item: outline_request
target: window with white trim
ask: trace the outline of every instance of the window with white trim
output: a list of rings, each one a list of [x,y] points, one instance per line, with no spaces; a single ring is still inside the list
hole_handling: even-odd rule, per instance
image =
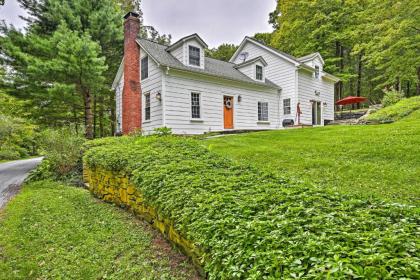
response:
[[[256,65],[256,79],[259,80],[263,80],[263,67],[259,65]]]
[[[283,107],[284,115],[292,114],[291,113],[291,99],[289,98],[287,99],[283,99]]]
[[[191,118],[196,119],[200,119],[201,117],[200,98],[200,94],[198,93],[192,92],[191,95]]]
[[[258,121],[268,121],[268,102],[258,102]]]
[[[150,120],[151,116],[151,108],[150,97],[150,93],[146,93],[145,96],[145,121]]]
[[[141,60],[141,80],[147,79],[148,77],[148,56],[147,56],[142,59]]]
[[[200,66],[200,48],[192,46],[189,46],[189,64],[192,65],[196,66]]]
[[[318,79],[320,74],[320,68],[317,64],[315,67],[315,78]]]

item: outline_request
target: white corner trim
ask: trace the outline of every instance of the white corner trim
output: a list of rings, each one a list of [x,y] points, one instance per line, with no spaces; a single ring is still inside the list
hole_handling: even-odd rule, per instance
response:
[[[111,88],[113,90],[115,90],[118,85],[123,73],[124,63],[124,58],[123,58],[117,71],[117,73],[113,81]]]

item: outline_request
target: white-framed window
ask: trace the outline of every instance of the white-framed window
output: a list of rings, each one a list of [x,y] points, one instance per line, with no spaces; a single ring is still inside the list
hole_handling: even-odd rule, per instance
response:
[[[263,67],[259,65],[256,65],[256,79],[259,80],[263,80]]]
[[[258,102],[258,121],[268,121],[268,102]]]
[[[141,60],[141,80],[147,79],[148,77],[148,56],[147,56],[142,59]]]
[[[285,99],[283,99],[283,107],[284,115],[292,114],[291,113],[291,99],[289,98]]]
[[[150,93],[146,93],[145,96],[145,120],[147,121],[151,119],[151,106],[150,97]]]
[[[315,78],[318,79],[319,79],[320,73],[320,68],[317,64],[315,67]]]
[[[189,64],[195,66],[200,66],[200,48],[192,46],[189,46]]]
[[[200,119],[201,117],[201,110],[200,97],[200,93],[194,92],[192,92],[191,95],[191,118],[194,119]]]

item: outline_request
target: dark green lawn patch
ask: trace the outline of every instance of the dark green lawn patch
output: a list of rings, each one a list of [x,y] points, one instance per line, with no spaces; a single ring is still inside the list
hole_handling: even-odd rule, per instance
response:
[[[128,174],[145,201],[157,210],[159,214],[173,222],[177,231],[204,251],[204,268],[210,279],[288,279],[292,278],[307,279],[350,279],[355,278],[374,279],[407,278],[418,279],[420,266],[417,241],[419,237],[418,227],[420,216],[416,208],[401,204],[393,204],[374,199],[358,198],[301,183],[297,183],[274,172],[263,171],[244,163],[238,163],[209,151],[196,140],[171,137],[157,138],[153,137],[135,138],[122,137],[118,142],[114,139],[89,144],[91,148],[85,152],[84,162],[92,171],[96,168]]]
[[[403,120],[393,124],[364,126],[336,126],[254,133],[210,139],[204,142],[211,150],[234,159],[255,165],[257,168],[277,172],[281,174],[334,190],[354,195],[373,196],[394,201],[420,205],[420,110]]]
[[[92,198],[86,190],[71,187],[48,181],[41,181],[24,186],[22,191],[0,214],[0,279],[195,279],[195,272],[191,265],[180,254],[175,252],[144,223],[137,220],[131,215]]]

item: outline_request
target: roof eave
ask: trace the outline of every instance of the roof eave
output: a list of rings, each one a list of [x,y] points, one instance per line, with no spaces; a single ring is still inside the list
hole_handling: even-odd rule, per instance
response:
[[[166,50],[167,51],[169,52],[170,51],[177,48],[178,46],[179,45],[186,42],[187,41],[193,38],[195,38],[206,48],[208,48],[208,46],[202,38],[196,33],[189,35],[182,38],[177,41],[173,44],[167,47]]]
[[[265,66],[269,65],[267,63],[262,56],[258,56],[260,57],[257,57],[248,61],[246,61],[240,64],[235,65],[234,68],[236,69],[246,66],[255,62],[260,61],[262,62],[264,66]]]

